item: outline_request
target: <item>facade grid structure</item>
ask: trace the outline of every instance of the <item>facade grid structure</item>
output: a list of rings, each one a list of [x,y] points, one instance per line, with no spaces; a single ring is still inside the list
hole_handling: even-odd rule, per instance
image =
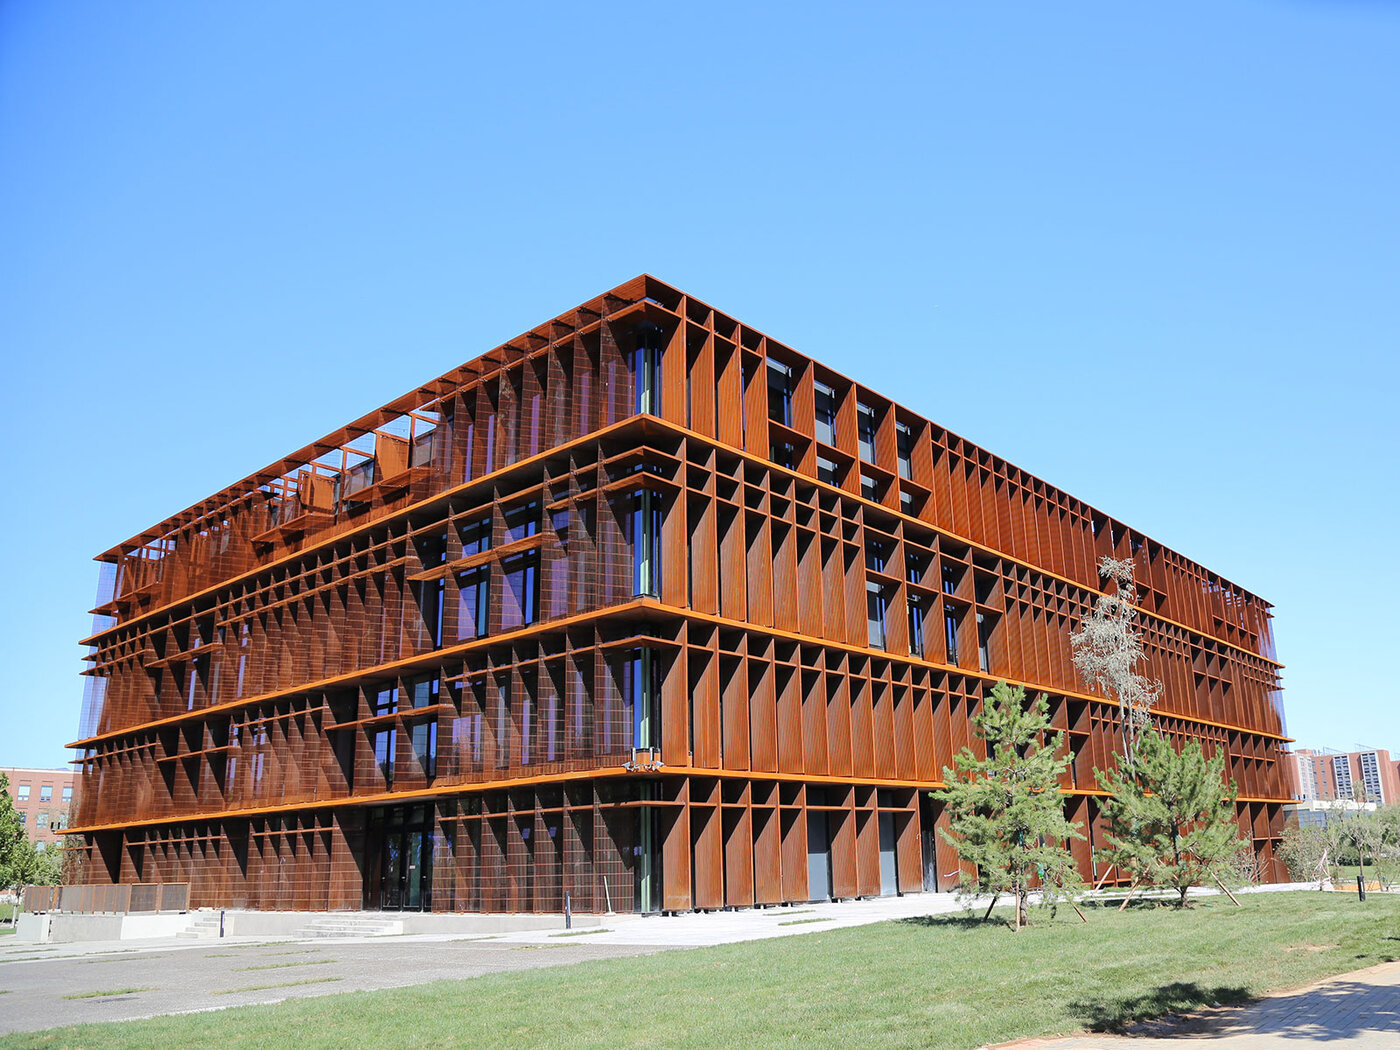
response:
[[[927,793],[971,736],[969,716],[999,678],[1045,693],[1076,757],[1062,783],[1070,813],[1091,836],[1073,847],[1086,876],[1100,876],[1096,769],[1111,765],[1120,746],[1117,706],[1085,691],[1071,664],[1068,635],[1100,594],[1096,562],[1104,554],[1136,560],[1149,671],[1167,685],[1155,718],[1164,732],[1222,754],[1239,789],[1238,818],[1265,880],[1284,876],[1273,854],[1292,789],[1268,603],[1164,546],[894,402],[660,281],[643,275],[545,323],[104,553],[78,759],[85,786],[77,819],[90,883],[189,881],[192,906],[560,911],[567,891],[576,910],[676,911],[952,888],[958,861],[934,830],[946,819]]]

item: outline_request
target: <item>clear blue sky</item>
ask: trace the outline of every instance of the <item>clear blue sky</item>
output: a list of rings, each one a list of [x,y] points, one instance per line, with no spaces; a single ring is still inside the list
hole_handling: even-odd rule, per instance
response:
[[[1400,745],[1393,658],[1397,616],[1397,306],[1400,302],[1400,5],[1358,0],[1136,4],[664,5],[54,2],[0,1],[0,328],[7,479],[1,487],[0,764],[62,764],[79,719],[79,655],[97,578],[91,556],[421,382],[637,273],[648,270],[947,425],[1275,602],[1290,727],[1301,745]]]

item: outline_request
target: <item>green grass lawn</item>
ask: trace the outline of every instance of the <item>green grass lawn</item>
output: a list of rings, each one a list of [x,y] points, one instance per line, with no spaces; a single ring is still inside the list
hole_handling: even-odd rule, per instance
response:
[[[0,935],[10,934],[14,932],[14,928],[8,924],[11,920],[15,909],[14,905],[6,903],[0,903],[0,922],[6,925],[0,926]]]
[[[1365,905],[1342,894],[1292,893],[1245,896],[1239,909],[1222,897],[1205,899],[1186,912],[1152,904],[1118,912],[1115,904],[1090,907],[1086,926],[1070,910],[1023,933],[958,917],[906,921],[771,940],[434,984],[385,992],[341,994],[275,1005],[109,1025],[84,1026],[0,1039],[0,1047],[154,1048],[217,1045],[224,1049],[295,1045],[300,1050],[364,1046],[565,1048],[672,1047],[898,1047],[969,1048],[1013,1038],[1119,1027],[1126,1022],[1243,998],[1400,957],[1400,897],[1373,896]]]

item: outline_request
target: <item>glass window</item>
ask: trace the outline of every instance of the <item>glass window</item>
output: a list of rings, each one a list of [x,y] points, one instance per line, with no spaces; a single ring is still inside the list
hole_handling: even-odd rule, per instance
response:
[[[923,611],[920,597],[914,596],[909,599],[909,641],[911,654],[922,657],[924,653],[923,626]]]
[[[635,412],[657,414],[660,410],[660,392],[661,346],[662,330],[654,325],[644,325],[637,331],[638,344],[633,356],[634,383],[636,393]]]
[[[815,434],[818,440],[830,445],[836,445],[835,428],[837,404],[834,389],[818,381],[815,385],[816,426]]]
[[[243,697],[247,664],[247,649],[250,639],[250,626],[245,623],[239,626],[239,644],[240,650],[237,662],[235,697]]]
[[[436,705],[439,701],[440,682],[437,676],[415,680],[411,683],[410,688],[412,706],[416,709]]]
[[[961,577],[962,571],[960,567],[952,564],[944,563],[942,567],[942,590],[948,594],[954,594]]]
[[[22,784],[18,786],[17,793],[17,801],[29,801],[31,788],[29,784]]]
[[[858,439],[861,459],[874,463],[875,453],[874,444],[876,427],[874,410],[870,406],[857,402],[857,411]]]
[[[536,534],[538,530],[540,512],[538,502],[532,502],[512,508],[505,513],[505,542],[509,543],[525,539]]]
[[[19,825],[23,827],[27,826],[28,818],[28,811],[19,811],[18,815],[19,819]]]
[[[491,548],[491,519],[487,516],[458,524],[462,545],[462,556],[465,557],[485,552]]]
[[[40,790],[39,801],[42,802],[49,802],[52,798],[52,785],[46,785],[41,786]]]
[[[979,667],[982,672],[989,673],[991,669],[990,652],[990,646],[991,626],[982,613],[978,613],[976,617],[978,634],[979,656]]]
[[[885,649],[886,629],[886,597],[883,588],[873,583],[867,583],[868,636],[870,647]]]
[[[56,830],[62,830],[67,828],[68,824],[68,812],[61,812],[56,819],[54,826]]]
[[[538,704],[539,712],[540,732],[542,743],[543,761],[554,762],[560,757],[559,748],[560,722],[560,700],[554,689],[547,687]]]
[[[790,367],[772,358],[767,358],[767,365],[769,415],[771,419],[785,426],[792,426],[792,373]]]
[[[475,423],[469,419],[465,422],[463,444],[463,475],[462,480],[467,481],[473,480],[474,474],[474,467],[473,460],[475,448]]]
[[[479,711],[453,719],[452,728],[452,745],[458,772],[480,770],[482,760],[482,717]]]
[[[519,724],[518,728],[520,739],[520,760],[522,767],[531,764],[532,757],[531,753],[537,688],[537,675],[533,669],[527,668],[521,671],[521,681],[522,685]]]
[[[498,679],[496,683],[496,714],[495,725],[496,765],[500,768],[506,768],[510,761],[510,700],[507,681]]]
[[[232,792],[235,785],[239,752],[241,727],[231,722],[228,731],[228,743],[230,747],[226,766],[225,797],[232,797]]]
[[[415,757],[426,777],[430,779],[435,776],[437,737],[437,721],[414,724],[411,730],[411,739]]]
[[[457,634],[458,640],[462,641],[484,636],[489,632],[487,620],[490,578],[489,572],[484,567],[458,575],[459,592]]]
[[[416,588],[417,603],[422,620],[427,644],[436,649],[442,646],[442,618],[445,589],[445,581],[441,578],[418,582]]]
[[[884,540],[876,538],[867,539],[866,564],[868,569],[877,572],[885,572],[889,550],[889,545]]]
[[[398,712],[398,688],[396,684],[378,689],[371,700],[371,713],[375,716],[391,714]]]
[[[788,442],[775,442],[770,445],[770,460],[777,465],[791,469],[795,469],[795,453],[794,446]]]
[[[62,801],[67,802],[71,802],[73,795],[73,785],[65,785],[62,789]]]
[[[947,663],[954,666],[958,666],[958,650],[959,646],[957,614],[953,606],[945,606],[945,627],[947,651]]]
[[[40,830],[47,829],[49,825],[49,820],[47,812],[41,811],[37,813],[35,821],[35,829]]]
[[[840,485],[836,463],[824,457],[817,456],[817,476],[820,481],[835,485]]]
[[[632,499],[630,536],[633,558],[633,595],[658,596],[661,570],[661,553],[660,544],[662,519],[660,497],[649,490],[643,489],[633,494]]]
[[[917,584],[921,583],[927,568],[927,558],[920,554],[909,552],[905,556],[906,568],[906,577],[909,581]]]
[[[639,748],[660,747],[658,665],[650,648],[640,648],[624,657],[620,682],[624,712],[630,712],[632,717],[632,746]]]
[[[911,428],[903,423],[896,423],[898,466],[898,474],[905,479],[912,479],[912,462],[913,436]]]
[[[394,772],[395,750],[395,742],[396,732],[392,727],[375,733],[373,737],[373,743],[375,759],[387,785],[392,785]]]
[[[447,536],[446,532],[440,532],[416,537],[414,541],[416,551],[422,565],[425,569],[440,565],[446,560]]]
[[[502,567],[504,585],[502,599],[502,630],[510,630],[535,622],[538,618],[538,573],[539,559],[537,551],[505,560]]]

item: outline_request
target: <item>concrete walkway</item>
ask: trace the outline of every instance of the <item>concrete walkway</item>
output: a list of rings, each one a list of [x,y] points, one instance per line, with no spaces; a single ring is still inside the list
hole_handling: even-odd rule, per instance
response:
[[[1149,1023],[1124,1036],[1087,1035],[1055,1039],[1032,1039],[1001,1045],[1006,1050],[1185,1050],[1198,1046],[1219,1050],[1299,1050],[1300,1041],[1326,1042],[1330,1050],[1400,1050],[1400,961],[1332,977],[1302,989],[1272,994],[1252,1003],[1203,1011],[1185,1018]]]

